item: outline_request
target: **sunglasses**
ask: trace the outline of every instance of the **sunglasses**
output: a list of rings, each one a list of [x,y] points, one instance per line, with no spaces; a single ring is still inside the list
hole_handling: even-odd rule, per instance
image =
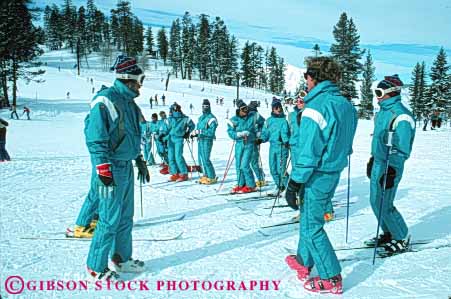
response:
[[[392,92],[396,92],[401,91],[401,87],[399,86],[395,86],[397,87],[392,87],[387,89],[377,88],[374,91],[375,94],[378,99],[382,98],[387,94],[388,94]]]
[[[202,105],[202,108],[205,109],[209,109],[210,107],[210,105]]]

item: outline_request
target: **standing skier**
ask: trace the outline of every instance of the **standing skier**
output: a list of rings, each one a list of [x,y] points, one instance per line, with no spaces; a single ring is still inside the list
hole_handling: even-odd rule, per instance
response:
[[[256,137],[256,130],[253,116],[249,114],[249,108],[242,100],[238,100],[236,104],[237,105],[236,116],[232,117],[228,122],[228,129],[227,131],[230,138],[236,141],[235,152],[235,156],[237,176],[237,185],[232,189],[232,193],[246,193],[255,192],[256,190],[255,178],[250,167],[251,160],[254,153],[254,144]]]
[[[375,124],[372,143],[371,153],[372,157],[368,163],[367,174],[371,180],[370,185],[370,201],[374,214],[378,217],[381,212],[380,224],[383,232],[379,237],[377,241],[377,246],[382,246],[389,253],[398,253],[406,250],[406,239],[408,232],[408,228],[402,216],[393,204],[399,183],[402,177],[405,162],[409,157],[411,152],[415,134],[415,122],[411,113],[401,102],[401,87],[403,84],[397,74],[392,76],[386,76],[377,86],[375,93],[381,108],[375,119]],[[386,160],[388,151],[387,140],[389,131],[393,132],[392,146],[388,161]],[[381,199],[381,193],[385,182],[386,186],[383,201],[382,212],[380,209]],[[364,243],[369,246],[376,246],[376,237]],[[385,178],[385,174],[387,162],[388,166],[387,178]]]
[[[300,238],[297,255],[287,256],[286,261],[289,267],[297,271],[297,276],[301,281],[307,280],[304,284],[305,289],[312,292],[328,292],[338,294],[342,293],[342,287],[341,268],[333,248],[323,227],[325,223],[324,215],[328,202],[332,200],[340,178],[340,174],[347,165],[348,161],[347,157],[352,151],[352,145],[357,123],[357,115],[353,106],[346,98],[342,96],[336,83],[340,77],[340,67],[331,57],[313,57],[307,61],[307,71],[304,75],[310,93],[304,98],[306,105],[300,121],[297,155],[294,159],[291,177],[287,187],[286,196],[287,203],[293,208],[297,210],[299,206],[299,197],[303,198],[300,208],[301,213],[300,230]],[[308,278],[314,265],[316,265],[319,276]]]
[[[169,118],[168,158],[169,162],[170,181],[175,181],[180,182],[188,180],[188,171],[186,162],[183,156],[184,140],[189,138],[191,132],[194,130],[195,126],[192,120],[188,116],[184,115],[179,104],[175,103],[171,106],[172,114]]]
[[[116,272],[142,272],[144,268],[144,262],[132,258],[132,234],[134,207],[134,174],[132,160],[135,159],[138,170],[138,178],[141,182],[150,180],[147,167],[140,154],[140,123],[143,118],[141,111],[134,100],[138,95],[143,82],[144,76],[142,69],[137,65],[135,59],[120,54],[117,59],[113,68],[116,72],[116,79],[112,87],[102,90],[96,94],[91,103],[91,110],[85,121],[85,129],[86,143],[91,156],[91,160],[98,176],[94,183],[98,193],[99,206],[98,210],[99,218],[94,236],[92,240],[87,261],[88,271],[93,280],[116,280],[120,279],[118,274],[108,268],[108,259],[109,253]]]
[[[157,150],[158,154],[163,161],[162,166],[160,173],[165,175],[169,174],[168,151],[168,146],[167,137],[166,137],[169,132],[169,121],[166,115],[165,111],[160,111],[159,116],[160,114],[160,119],[157,124],[157,131],[155,137],[157,146]]]
[[[251,168],[257,179],[256,184],[257,187],[262,187],[266,185],[265,176],[264,171],[262,167],[260,152],[260,144],[254,143],[253,154],[251,160]],[[257,109],[258,105],[259,106],[257,101],[251,101],[248,106],[249,108],[249,114],[254,118],[254,122],[256,131],[256,138],[260,138],[263,127],[265,123],[265,118],[260,115]]]
[[[149,165],[155,165],[155,160],[153,156],[152,149],[152,136],[153,138],[152,129],[152,122],[151,122],[144,120],[141,124],[141,137],[144,156],[144,161],[146,161],[148,166]],[[154,125],[156,122],[155,120]]]
[[[282,105],[280,100],[277,99],[272,102],[272,112],[270,117],[265,121],[260,139],[257,139],[256,142],[259,146],[263,142],[270,142],[269,158],[270,170],[275,186],[274,190],[267,195],[277,196],[285,190],[286,180],[284,176],[286,170],[289,151],[289,138],[290,134],[289,130],[289,126],[283,111]]]
[[[19,117],[16,110],[16,105],[13,104],[11,107],[11,114],[10,118],[13,119],[14,114],[15,115],[17,120],[18,118],[19,120]]]
[[[162,98],[161,96],[163,106],[165,106],[165,100],[166,98],[164,93],[162,96]]]
[[[0,162],[10,161],[10,157],[6,149],[6,134],[7,130],[8,122],[1,118],[0,119]]]
[[[149,101],[150,109],[153,109],[153,98],[154,97],[150,96]]]
[[[200,178],[199,183],[208,185],[216,183],[217,179],[214,168],[211,162],[210,157],[213,145],[213,141],[216,139],[215,134],[218,123],[216,117],[212,114],[211,109],[210,103],[208,99],[204,99],[202,106],[202,114],[199,118],[196,128],[192,133],[192,137],[198,137],[198,150],[199,162],[204,175]]]
[[[25,113],[27,117],[27,120],[30,120],[30,109],[28,107],[24,106],[23,111],[22,117]]]

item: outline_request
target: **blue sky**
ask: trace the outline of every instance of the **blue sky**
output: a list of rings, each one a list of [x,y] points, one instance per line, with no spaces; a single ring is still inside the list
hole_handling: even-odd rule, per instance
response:
[[[322,49],[327,51],[333,39],[332,30],[342,12],[353,18],[360,34],[362,47],[371,49],[374,59],[382,65],[398,65],[404,68],[412,68],[417,61],[425,60],[427,64],[432,63],[440,46],[444,46],[451,55],[451,42],[451,0],[431,0],[427,1],[411,0],[386,1],[330,0],[313,1],[295,0],[281,0],[277,1],[261,0],[192,1],[184,0],[132,0],[132,9],[145,23],[155,26],[169,26],[173,20],[187,11],[194,15],[205,13],[213,17],[218,15],[224,19],[230,31],[242,40],[250,39],[264,42],[270,45],[282,45],[293,48],[308,49],[315,43],[319,43]],[[116,5],[117,0],[95,0],[96,5],[107,12]],[[302,67],[303,55],[296,56],[295,51],[290,50],[285,60]],[[63,0],[53,1],[36,0],[35,3],[41,6],[53,3],[61,4]],[[86,5],[86,1],[72,0],[77,6]],[[377,71],[386,71],[383,68]]]

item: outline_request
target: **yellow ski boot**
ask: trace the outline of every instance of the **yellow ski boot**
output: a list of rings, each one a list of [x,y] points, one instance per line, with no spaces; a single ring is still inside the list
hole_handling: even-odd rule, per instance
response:
[[[267,185],[266,181],[262,180],[261,181],[257,181],[256,183],[256,187],[263,187]]]
[[[211,178],[213,179],[207,178],[206,178],[204,182],[205,185],[209,185],[217,183],[217,178]]]
[[[203,176],[199,179],[198,183],[199,181],[199,184],[205,184],[207,179],[209,179],[205,176]]]

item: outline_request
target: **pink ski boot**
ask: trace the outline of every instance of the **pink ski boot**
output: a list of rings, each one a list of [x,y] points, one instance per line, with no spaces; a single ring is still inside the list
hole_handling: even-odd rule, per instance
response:
[[[342,283],[342,279],[341,274],[340,274],[328,279],[321,279],[319,276],[311,278],[304,283],[304,287],[306,290],[311,292],[325,294],[323,293],[342,294],[343,292]]]
[[[304,281],[308,279],[310,272],[311,268],[304,266],[299,263],[296,258],[296,255],[290,255],[286,257],[285,260],[290,269],[297,271],[297,276],[299,280]]]

